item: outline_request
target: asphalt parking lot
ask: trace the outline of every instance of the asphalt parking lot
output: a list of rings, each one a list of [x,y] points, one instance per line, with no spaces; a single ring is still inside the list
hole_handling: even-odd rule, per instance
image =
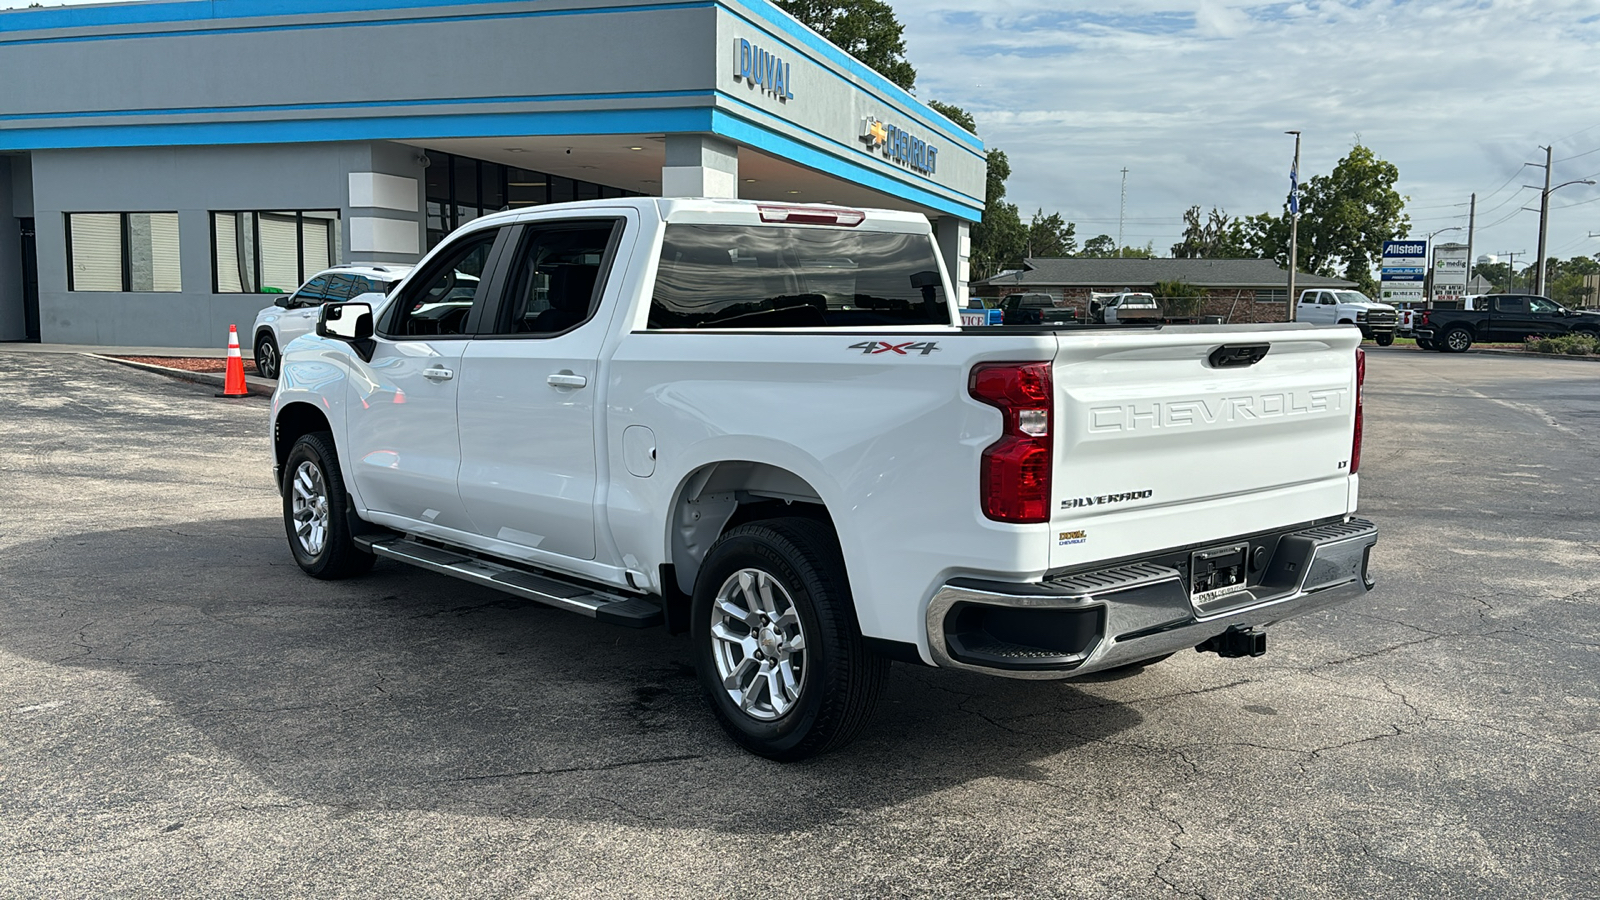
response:
[[[1384,529],[1373,567],[1380,587],[1365,601],[1274,628],[1265,658],[1229,661],[1187,652],[1122,681],[1027,683],[897,665],[880,715],[857,744],[811,763],[782,767],[738,752],[702,710],[682,639],[615,628],[384,562],[365,579],[328,585],[302,576],[286,550],[264,434],[265,399],[214,400],[214,390],[80,356],[0,352],[0,896],[1192,897],[1600,897],[1600,364],[1574,360],[1370,350],[1362,509]]]

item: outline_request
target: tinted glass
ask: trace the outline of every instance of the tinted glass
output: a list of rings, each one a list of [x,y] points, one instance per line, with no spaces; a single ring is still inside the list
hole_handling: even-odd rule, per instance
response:
[[[1557,312],[1561,307],[1553,301],[1540,297],[1533,297],[1528,300],[1531,312],[1548,314]]]
[[[348,299],[354,295],[352,288],[354,281],[351,276],[342,274],[331,275],[324,295],[326,300],[330,302],[340,302]]]
[[[500,322],[495,326],[498,334],[556,334],[578,326],[591,318],[598,300],[599,286],[603,283],[602,266],[615,224],[609,220],[544,226],[530,225],[525,229]]]
[[[490,229],[459,241],[435,258],[421,278],[414,280],[406,294],[397,302],[395,316],[389,334],[397,337],[455,335],[465,334],[466,323],[498,230]]]
[[[1506,313],[1526,313],[1528,310],[1528,302],[1526,297],[1504,297],[1498,299],[1496,307],[1499,312]]]
[[[949,324],[950,319],[931,236],[824,227],[689,225],[668,225],[648,325],[652,328],[731,328],[842,327],[877,325]]]
[[[327,300],[327,292],[329,277],[325,275],[319,275],[308,282],[298,291],[293,296],[290,302],[291,306],[319,305]]]

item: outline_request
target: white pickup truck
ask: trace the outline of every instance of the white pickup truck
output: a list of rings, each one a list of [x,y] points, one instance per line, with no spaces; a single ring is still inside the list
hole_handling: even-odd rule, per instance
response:
[[[1399,313],[1393,306],[1375,301],[1356,291],[1346,290],[1314,289],[1303,291],[1297,305],[1296,321],[1322,325],[1356,325],[1364,337],[1373,340],[1380,346],[1392,346],[1399,323]]]
[[[963,328],[926,219],[907,213],[733,201],[637,198],[556,205],[486,216],[453,233],[392,294],[326,306],[316,332],[285,348],[270,435],[289,545],[301,568],[319,578],[356,576],[381,556],[618,624],[687,630],[705,694],[731,738],[773,759],[800,759],[849,741],[869,717],[892,660],[1021,678],[1056,679],[1142,666],[1190,647],[1235,657],[1265,652],[1263,626],[1366,593],[1375,526],[1356,517],[1364,368],[1355,331],[1284,325],[1076,328]]]

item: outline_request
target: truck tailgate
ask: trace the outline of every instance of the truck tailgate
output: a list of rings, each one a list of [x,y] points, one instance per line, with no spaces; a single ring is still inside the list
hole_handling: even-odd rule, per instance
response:
[[[1355,329],[1313,328],[1305,325],[1176,327],[1127,333],[1061,334],[1052,377],[1056,395],[1051,567],[1073,566],[1169,548],[1208,543],[1249,532],[1346,514],[1354,505],[1354,479],[1350,470],[1356,399],[1356,352],[1361,336]],[[1264,344],[1268,352],[1252,365],[1214,366],[1214,350]]]

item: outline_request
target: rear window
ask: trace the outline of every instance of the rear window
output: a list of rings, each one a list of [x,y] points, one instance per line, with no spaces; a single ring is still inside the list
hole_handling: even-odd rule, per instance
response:
[[[812,227],[707,225],[668,224],[647,327],[655,329],[694,328],[710,329],[890,326],[951,323],[931,236]]]

